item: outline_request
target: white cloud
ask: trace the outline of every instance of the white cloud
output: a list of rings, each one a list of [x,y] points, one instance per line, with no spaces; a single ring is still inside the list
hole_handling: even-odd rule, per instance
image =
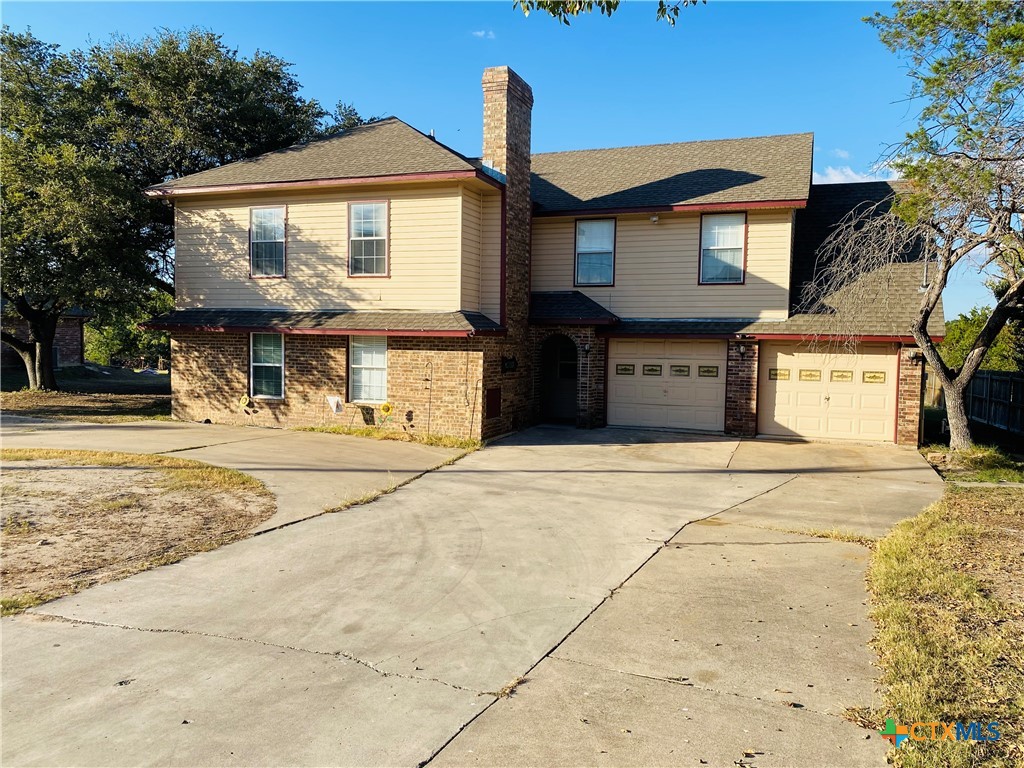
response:
[[[480,39],[485,39],[492,40],[496,38],[496,36],[493,30],[479,30],[470,32],[472,35]]]
[[[899,178],[898,174],[886,167],[878,167],[867,173],[855,172],[849,165],[836,167],[828,165],[823,172],[814,171],[812,178],[813,182],[818,184],[851,183],[874,181],[891,181]]]
[[[832,155],[840,159],[847,160],[850,158],[850,153],[846,150],[840,148],[836,148],[831,151]]]

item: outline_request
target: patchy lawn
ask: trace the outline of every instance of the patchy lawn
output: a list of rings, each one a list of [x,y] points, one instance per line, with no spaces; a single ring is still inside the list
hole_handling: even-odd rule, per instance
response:
[[[1024,510],[1024,490],[1015,488],[961,488],[950,486],[942,499],[918,516],[902,522],[876,545],[868,573],[873,618],[878,628],[874,643],[882,671],[883,709],[874,718],[878,724],[888,717],[903,725],[924,722],[998,722],[1002,738],[992,742],[909,740],[889,753],[891,761],[902,768],[955,768],[1024,765]]]
[[[1024,482],[1024,461],[1006,453],[996,446],[975,445],[965,451],[953,452],[945,445],[930,445],[921,449],[922,454],[943,478],[947,480],[969,482]]]
[[[105,452],[40,449],[2,449],[0,455],[3,465],[0,514],[3,554],[0,595],[4,615],[105,582],[121,578],[244,538],[255,526],[272,515],[276,507],[271,493],[261,482],[238,471],[167,456]]]
[[[44,392],[23,390],[26,380],[23,372],[5,370],[2,379],[3,391],[0,395],[0,407],[8,414],[40,418],[105,423],[151,419],[169,419],[171,411],[170,378],[168,374],[145,374],[116,368],[83,367],[58,371],[58,383],[62,392]]]
[[[351,427],[335,425],[319,427],[297,427],[295,431],[305,431],[346,435],[381,440],[387,440],[418,443],[438,447],[463,449],[468,452],[479,449],[482,445],[481,441],[473,439],[466,439],[445,435],[416,434],[411,432],[383,428],[371,426],[359,427]]]

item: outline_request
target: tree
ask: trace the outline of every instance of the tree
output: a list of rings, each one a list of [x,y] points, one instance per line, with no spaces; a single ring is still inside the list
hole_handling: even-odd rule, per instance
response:
[[[966,388],[1007,322],[1024,319],[1024,235],[1021,218],[1024,211],[1024,4],[1007,2],[947,3],[901,0],[891,16],[878,14],[869,20],[879,31],[882,42],[908,62],[912,102],[922,104],[916,127],[886,160],[905,179],[890,210],[866,207],[856,211],[836,229],[818,257],[825,266],[805,297],[806,307],[828,312],[827,298],[844,292],[854,298],[872,275],[883,281],[904,263],[919,262],[924,276],[920,304],[909,330],[944,389],[953,450],[972,445],[964,398]],[[961,262],[1000,274],[995,304],[975,333],[960,362],[944,360],[928,328],[953,268]]]
[[[601,14],[610,17],[618,10],[621,0],[514,0],[514,6],[520,8],[527,17],[534,9],[546,12],[560,23],[569,26],[571,19],[585,13],[591,13],[596,10]],[[695,6],[699,3],[706,4],[706,0],[659,0],[655,18],[674,27],[682,7]]]
[[[354,108],[341,102],[334,113],[299,95],[300,85],[287,62],[261,51],[246,59],[224,45],[218,35],[203,30],[165,31],[137,42],[121,37],[91,48],[64,53],[27,33],[15,34],[5,27],[0,35],[0,51],[4,59],[2,134],[3,147],[3,295],[6,304],[30,323],[30,338],[25,341],[6,331],[1,338],[24,358],[31,387],[56,388],[50,351],[59,314],[75,304],[108,317],[119,311],[128,318],[145,302],[150,286],[173,293],[173,208],[164,201],[146,199],[141,192],[150,185],[308,140],[363,122]]]
[[[946,335],[939,347],[939,351],[946,365],[955,370],[962,367],[989,315],[988,309],[984,307],[974,307],[967,313],[959,315],[956,319],[946,323]],[[1017,371],[1024,370],[1024,335],[1017,323],[1005,325],[986,352],[981,368],[986,370],[1009,371]]]
[[[119,312],[107,317],[100,316],[92,319],[85,325],[85,355],[87,360],[107,366],[149,367],[163,369],[170,358],[170,338],[167,332],[140,328],[140,324],[152,316],[170,311],[174,305],[173,298],[159,289],[150,289],[142,306],[135,313]]]

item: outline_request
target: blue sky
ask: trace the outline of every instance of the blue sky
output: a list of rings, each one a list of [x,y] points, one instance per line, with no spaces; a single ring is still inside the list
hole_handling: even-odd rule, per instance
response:
[[[464,153],[478,155],[481,142],[480,77],[484,67],[509,64],[532,85],[535,97],[533,150],[546,151],[810,131],[815,133],[814,168],[817,180],[851,181],[869,177],[887,148],[913,126],[914,108],[905,99],[909,83],[901,62],[879,43],[873,28],[859,20],[888,4],[843,2],[746,3],[717,0],[683,11],[675,29],[654,20],[654,3],[626,2],[612,18],[594,16],[577,19],[568,29],[543,14],[524,15],[507,0],[496,2],[415,3],[295,2],[168,3],[152,2],[92,3],[3,3],[3,20],[16,31],[30,27],[39,38],[72,48],[104,40],[116,31],[137,38],[159,28],[207,27],[223,35],[225,42],[245,55],[262,48],[291,62],[306,94],[332,106],[338,99],[352,103],[364,115],[396,115]],[[962,272],[945,292],[947,319],[991,298],[977,277]]]

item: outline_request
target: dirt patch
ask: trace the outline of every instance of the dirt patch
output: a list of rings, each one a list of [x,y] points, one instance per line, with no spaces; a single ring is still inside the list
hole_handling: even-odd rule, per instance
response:
[[[3,393],[0,397],[3,411],[13,415],[49,419],[102,423],[133,421],[144,419],[170,419],[171,407],[171,395],[155,394],[101,394],[70,392],[19,391]]]
[[[224,488],[225,483],[179,482],[173,473],[183,471],[164,467],[112,466],[76,463],[58,458],[44,458],[5,463],[2,478],[0,517],[2,532],[3,563],[0,571],[4,612],[8,613],[163,564],[240,539],[276,510],[271,494],[257,483]]]

